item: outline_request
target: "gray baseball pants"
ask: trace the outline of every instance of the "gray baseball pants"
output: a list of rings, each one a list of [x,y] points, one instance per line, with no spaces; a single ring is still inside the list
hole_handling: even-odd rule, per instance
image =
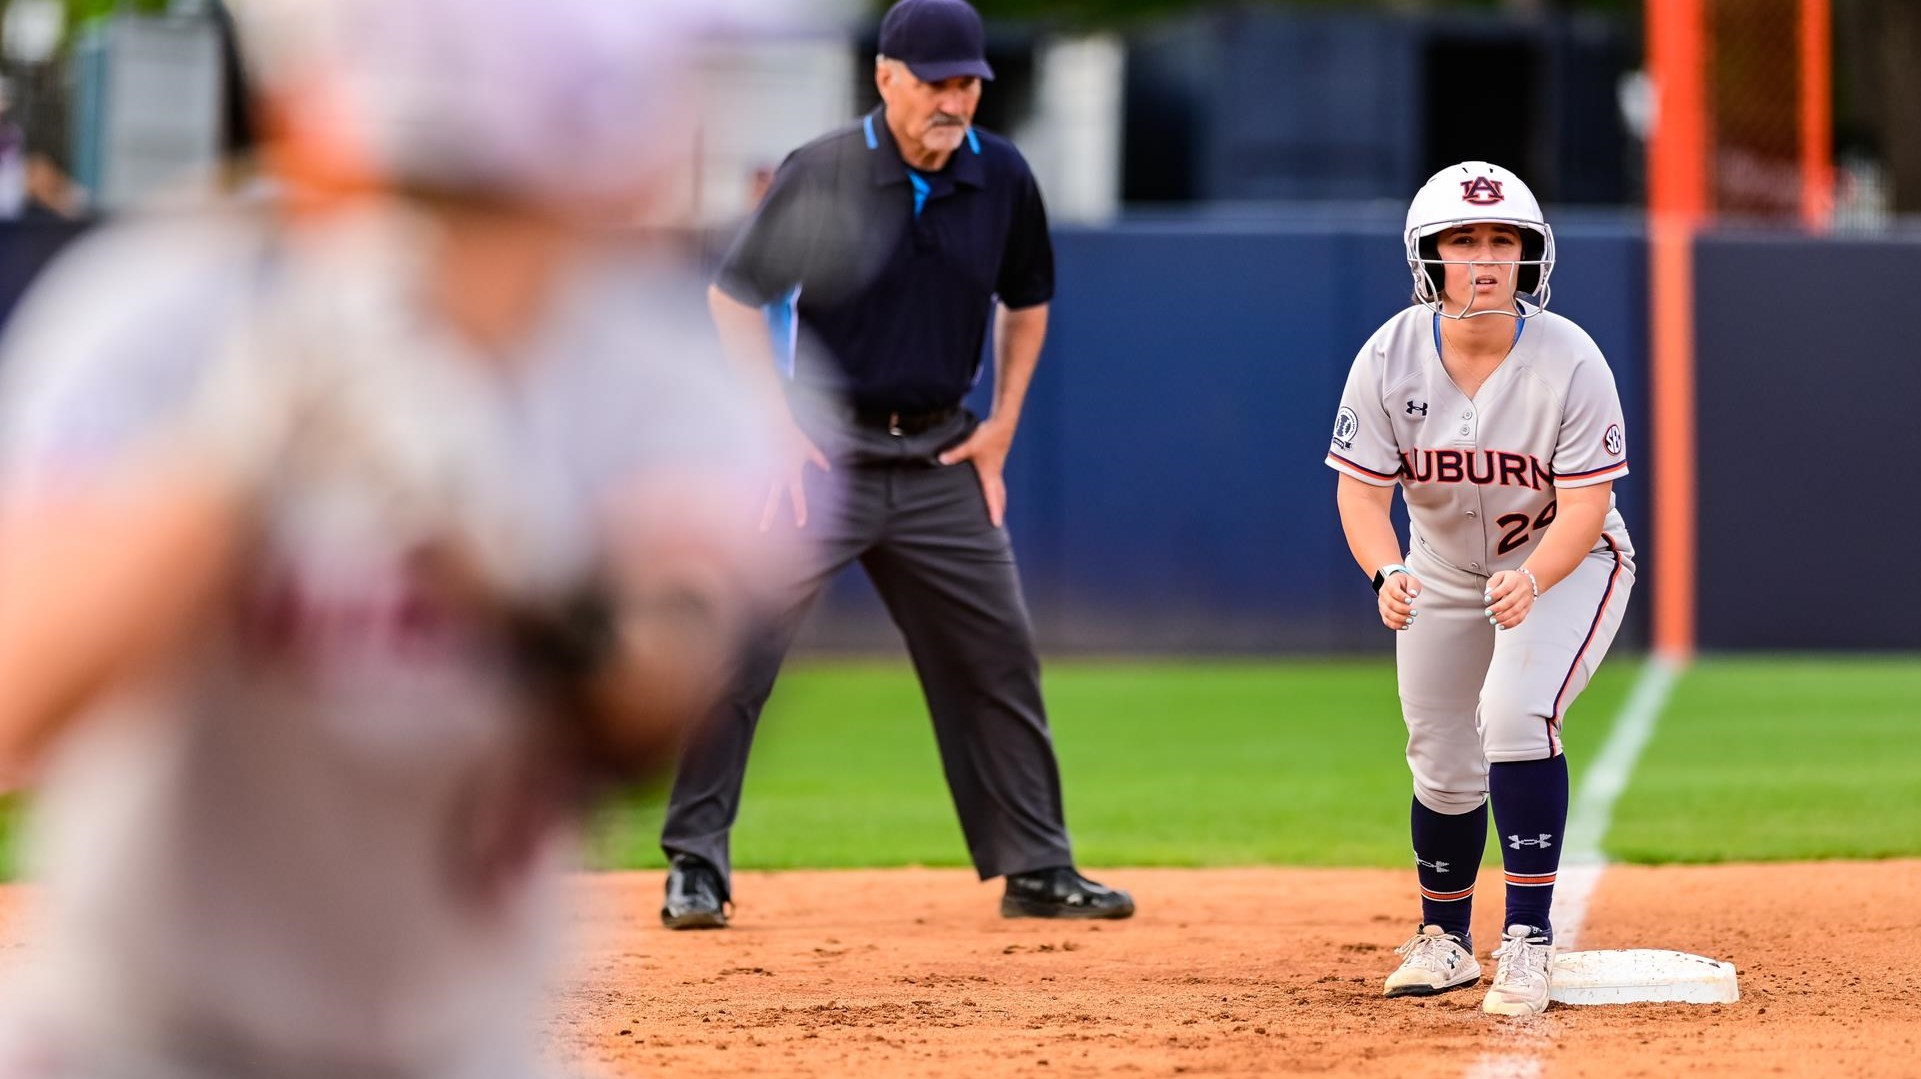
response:
[[[943,767],[973,863],[983,879],[1073,862],[1062,807],[1059,773],[1042,700],[1033,634],[1008,533],[992,525],[972,463],[941,467],[935,455],[965,438],[976,420],[964,412],[926,431],[895,436],[878,427],[848,426],[835,430],[802,412],[802,421],[833,461],[831,503],[809,498],[810,563],[780,605],[780,612],[746,652],[732,690],[720,711],[684,749],[663,827],[663,851],[700,857],[731,878],[729,834],[736,819],[749,750],[761,713],[800,623],[827,581],[858,559],[905,639],[931,714]],[[791,510],[783,504],[778,527],[792,527]]]

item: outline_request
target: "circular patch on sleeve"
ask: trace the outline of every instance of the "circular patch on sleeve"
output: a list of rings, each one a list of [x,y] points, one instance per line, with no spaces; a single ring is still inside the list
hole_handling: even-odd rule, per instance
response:
[[[1358,430],[1358,417],[1352,408],[1343,406],[1339,410],[1331,439],[1335,445],[1343,449],[1351,449],[1354,438]]]
[[[1603,440],[1604,448],[1608,455],[1615,457],[1621,456],[1624,448],[1624,440],[1619,424],[1611,424],[1604,433]]]

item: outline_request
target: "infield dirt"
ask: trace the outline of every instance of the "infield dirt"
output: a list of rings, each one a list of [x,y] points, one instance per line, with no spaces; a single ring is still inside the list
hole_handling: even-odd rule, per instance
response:
[[[1066,923],[998,918],[998,888],[957,869],[740,873],[733,929],[674,933],[657,926],[660,873],[578,877],[578,936],[589,944],[560,988],[548,1023],[552,1056],[566,1074],[590,1076],[774,1076],[853,1077],[1356,1075],[1419,1079],[1714,1076],[1919,1076],[1921,1065],[1921,861],[1904,861],[1608,869],[1592,899],[1580,947],[1670,947],[1733,961],[1740,973],[1740,1002],[1564,1008],[1519,1021],[1483,1015],[1478,987],[1427,999],[1382,999],[1379,986],[1416,915],[1410,874],[1395,871],[1290,869],[1102,870],[1098,878],[1134,891],[1142,912],[1129,922]],[[0,888],[0,942],[17,949],[25,931],[21,888]],[[1483,963],[1498,933],[1499,910],[1491,888],[1475,923]]]
[[[1921,861],[1608,869],[1593,896],[1580,947],[1672,947],[1734,962],[1743,994],[1738,1004],[1563,1007],[1520,1021],[1483,1015],[1478,987],[1428,999],[1382,999],[1379,986],[1418,913],[1410,873],[1372,870],[1102,870],[1097,878],[1134,891],[1141,913],[1128,922],[1065,923],[998,918],[998,887],[953,870],[740,873],[733,929],[672,933],[658,927],[659,873],[582,877],[582,929],[595,943],[562,993],[551,1027],[555,1058],[587,1075],[739,1076],[1342,1075],[1461,1079],[1468,1076],[1917,1076],[1921,1065]],[[1499,934],[1498,873],[1485,874],[1475,938],[1484,962]]]

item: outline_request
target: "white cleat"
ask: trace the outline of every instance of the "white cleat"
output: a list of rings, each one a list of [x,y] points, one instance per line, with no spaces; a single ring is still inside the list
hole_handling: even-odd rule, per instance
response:
[[[1502,944],[1493,956],[1499,961],[1496,974],[1483,1002],[1483,1010],[1490,1014],[1514,1016],[1537,1014],[1547,1010],[1554,949],[1549,940],[1532,926],[1514,925],[1506,928]]]
[[[1384,993],[1386,997],[1433,995],[1479,982],[1481,969],[1472,952],[1459,938],[1446,934],[1439,925],[1422,926],[1419,933],[1396,949],[1396,953],[1404,957],[1402,964],[1386,978]]]

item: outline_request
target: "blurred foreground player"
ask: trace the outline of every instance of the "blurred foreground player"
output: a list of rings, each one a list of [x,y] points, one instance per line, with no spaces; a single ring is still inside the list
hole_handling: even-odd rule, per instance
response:
[[[1054,284],[1052,250],[1038,185],[1012,143],[971,126],[987,78],[982,21],[966,0],[900,0],[881,22],[875,80],[883,106],[791,153],[721,268],[708,302],[731,355],[771,402],[786,473],[767,504],[766,524],[774,535],[806,535],[816,555],[783,594],[784,618],[752,648],[730,699],[681,760],[661,839],[671,862],[660,918],[670,929],[717,928],[727,924],[731,873],[730,840],[753,736],[799,622],[827,580],[859,561],[906,640],[929,708],[948,782],[973,863],[981,878],[1006,877],[1001,912],[1007,917],[1126,918],[1135,910],[1131,896],[1083,877],[1074,867],[1030,622],[1004,514],[1003,469],[1043,342]],[[991,415],[978,421],[961,403],[976,379],[989,326],[994,327],[995,395]],[[792,313],[800,346],[782,383],[764,308],[785,305]],[[822,496],[828,478],[838,478],[837,499]]]
[[[67,1079],[522,1079],[539,1071],[533,1024],[579,808],[598,780],[639,775],[670,756],[684,721],[709,709],[741,622],[780,549],[753,528],[769,477],[751,416],[672,262],[616,242],[602,226],[642,211],[672,163],[676,60],[690,48],[685,4],[555,0],[255,0],[244,10],[293,208],[284,217],[218,216],[130,225],[92,239],[51,272],[8,339],[0,444],[0,755],[38,788],[32,851],[47,917],[0,1021],[0,1077]]]

